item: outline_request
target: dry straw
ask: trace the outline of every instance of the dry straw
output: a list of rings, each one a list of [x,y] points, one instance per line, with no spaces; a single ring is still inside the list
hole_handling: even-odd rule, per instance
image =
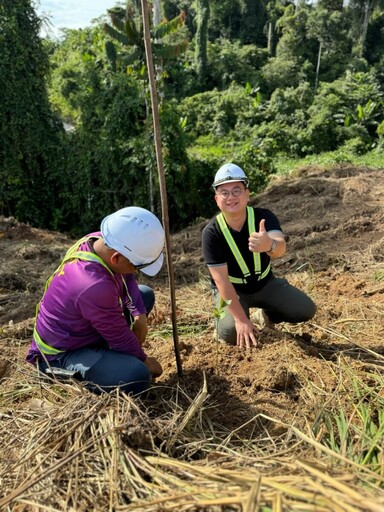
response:
[[[278,340],[280,360],[287,352],[286,371],[293,373],[300,382],[300,402],[288,420],[255,411],[230,428],[224,424],[216,387],[213,393],[214,374],[207,373],[199,390],[192,393],[182,380],[177,385],[165,387],[158,384],[149,396],[134,399],[117,393],[95,396],[76,383],[50,383],[39,380],[34,370],[24,363],[25,345],[21,339],[3,337],[1,363],[9,366],[0,385],[0,510],[16,512],[65,511],[71,512],[108,511],[160,512],[164,511],[255,512],[382,512],[384,508],[384,404],[383,355],[378,353],[383,339],[382,294],[352,300],[347,296],[338,295],[334,303],[337,318],[321,307],[316,320],[311,326],[313,337],[319,341],[310,347],[302,336],[287,335],[288,341]],[[184,288],[178,302],[180,309],[180,331],[191,331],[195,341],[203,332],[205,344],[210,337],[214,348],[210,293],[197,282],[187,294]],[[167,300],[159,294],[152,336],[165,339],[169,336]],[[371,287],[382,286],[382,263],[374,261]],[[317,366],[297,346],[316,352],[316,359],[327,372],[316,375]],[[355,269],[352,279],[359,283],[361,254],[347,264]],[[310,278],[302,273],[296,275],[297,284],[306,290]],[[320,299],[324,291],[318,284],[312,291]],[[332,389],[323,379],[332,375]],[[382,244],[370,257],[375,259]]]
[[[164,400],[155,388],[149,398],[135,399],[118,394],[94,396],[77,384],[49,383],[39,381],[33,371],[20,367],[3,387],[0,419],[1,455],[0,470],[0,510],[61,511],[191,511],[265,511],[348,512],[367,511],[380,512],[384,510],[383,475],[374,465],[359,463],[323,441],[321,437],[273,418],[262,417],[270,423],[278,423],[286,433],[278,439],[268,438],[263,430],[250,442],[231,444],[233,433],[225,432],[206,417],[206,409],[215,407],[209,394],[209,382],[205,379],[200,393],[194,398],[189,397],[189,407],[182,407],[179,397],[186,393],[181,388],[170,390],[171,399]]]

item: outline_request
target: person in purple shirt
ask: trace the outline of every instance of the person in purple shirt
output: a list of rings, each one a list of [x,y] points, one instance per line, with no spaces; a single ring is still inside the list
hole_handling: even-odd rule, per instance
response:
[[[110,391],[118,387],[124,392],[136,394],[143,392],[149,387],[151,379],[161,375],[162,369],[158,361],[144,352],[143,345],[148,331],[147,316],[154,304],[154,294],[151,288],[137,283],[134,274],[139,270],[150,277],[156,275],[163,265],[164,230],[158,218],[147,210],[137,207],[126,207],[104,218],[100,231],[85,236],[69,249],[60,265],[51,278],[47,281],[43,297],[38,305],[33,338],[26,360],[37,366],[41,372],[51,374],[60,369],[69,372],[85,383],[86,387],[95,392]]]

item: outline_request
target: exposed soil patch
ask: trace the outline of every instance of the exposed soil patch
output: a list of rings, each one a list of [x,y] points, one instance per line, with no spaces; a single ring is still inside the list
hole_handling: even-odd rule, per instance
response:
[[[275,179],[265,191],[252,199],[251,203],[271,209],[280,219],[283,229],[289,235],[289,250],[285,257],[274,264],[275,274],[285,277],[309,294],[319,306],[313,322],[296,326],[282,325],[275,330],[262,332],[260,348],[248,352],[216,342],[208,277],[200,252],[201,232],[207,221],[203,221],[173,236],[172,241],[173,265],[177,287],[176,294],[178,331],[184,378],[178,380],[175,361],[170,316],[170,300],[166,264],[158,277],[144,281],[156,289],[157,304],[150,318],[153,329],[148,344],[148,353],[157,356],[166,370],[157,384],[156,393],[166,399],[173,396],[172,386],[178,382],[187,394],[178,398],[188,403],[187,396],[194,397],[200,390],[205,372],[209,394],[218,406],[212,409],[215,423],[221,423],[225,429],[234,430],[259,413],[292,422],[300,410],[310,418],[316,413],[308,391],[308,383],[330,394],[334,389],[336,380],[332,364],[341,358],[347,366],[364,371],[374,362],[376,366],[380,363],[371,351],[384,355],[384,171],[363,168],[343,167],[328,170],[312,167],[298,170],[293,176]],[[1,333],[0,382],[6,387],[8,378],[16,368],[22,368],[32,330],[35,307],[42,294],[45,280],[55,269],[72,241],[63,234],[38,230],[10,219],[0,218],[0,297]],[[252,431],[244,427],[241,434],[252,435]]]

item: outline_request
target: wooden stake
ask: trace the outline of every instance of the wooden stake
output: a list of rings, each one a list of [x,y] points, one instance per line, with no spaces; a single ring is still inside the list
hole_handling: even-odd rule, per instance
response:
[[[163,226],[165,231],[167,266],[168,272],[171,302],[171,311],[173,334],[174,347],[176,359],[177,371],[180,378],[182,375],[182,369],[177,328],[176,315],[176,307],[174,277],[171,250],[167,196],[163,165],[160,125],[158,106],[158,101],[153,59],[149,22],[148,7],[147,0],[141,0],[143,23],[146,59],[150,90],[154,133],[154,138],[159,179],[162,214]]]

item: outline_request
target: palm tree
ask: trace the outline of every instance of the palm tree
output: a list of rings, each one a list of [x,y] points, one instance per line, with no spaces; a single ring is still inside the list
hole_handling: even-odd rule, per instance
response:
[[[104,23],[104,31],[128,51],[121,51],[119,55],[115,45],[111,40],[105,43],[106,54],[115,72],[119,64],[124,69],[138,72],[140,76],[145,76],[146,60],[143,19],[137,6],[127,5],[126,10],[118,6],[108,10],[112,25]],[[178,16],[169,21],[165,20],[152,27],[150,31],[152,50],[160,85],[161,83],[161,73],[163,61],[174,59],[186,50],[188,45],[188,40],[181,38],[178,42],[163,44],[162,39],[166,36],[179,31],[185,22],[185,13],[181,12]],[[153,173],[151,163],[149,169],[149,185],[150,209],[154,212]],[[150,115],[147,94],[145,94],[145,102],[148,121]],[[148,131],[151,125],[147,121]],[[148,79],[144,78],[147,85]]]
[[[140,70],[145,63],[145,50],[142,18],[133,5],[127,5],[126,10],[119,6],[108,10],[112,25],[104,23],[104,31],[113,39],[117,41],[124,47],[129,48],[128,52],[120,53],[119,57],[116,48],[112,41],[107,41],[105,46],[108,58],[113,66],[117,65],[120,56],[120,63],[124,66],[131,66]],[[163,44],[162,39],[166,36],[176,32],[184,25],[185,19],[185,13],[181,11],[180,15],[170,20],[164,20],[151,28],[151,34],[153,54],[156,64],[159,65],[162,61],[174,59],[186,50],[188,45],[188,40],[184,38],[175,43],[171,43]]]

